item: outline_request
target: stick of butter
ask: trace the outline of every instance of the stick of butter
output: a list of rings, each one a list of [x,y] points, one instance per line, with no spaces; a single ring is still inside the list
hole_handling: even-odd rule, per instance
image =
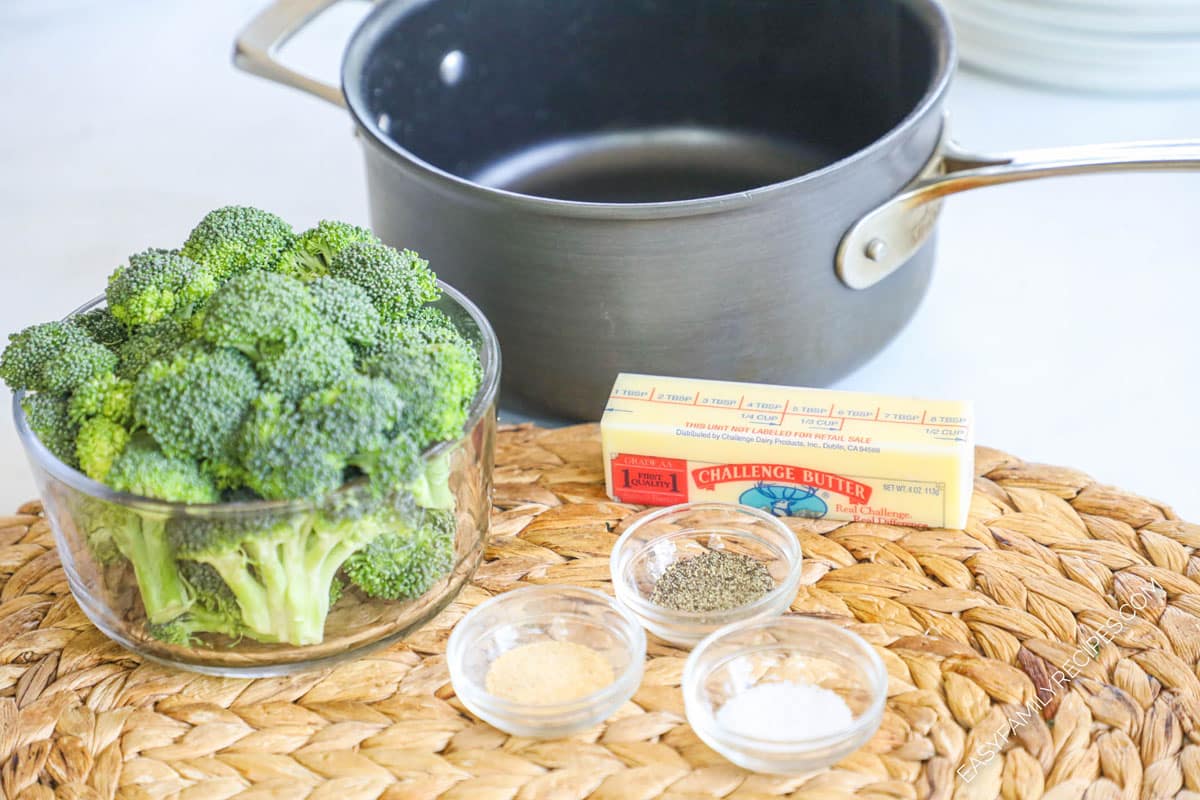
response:
[[[778,516],[840,519],[903,525],[960,528],[966,524],[973,486],[973,415],[970,403],[896,398],[869,394],[621,373],[616,381],[601,423],[607,492],[615,501],[659,506],[701,501],[736,502],[766,510]]]

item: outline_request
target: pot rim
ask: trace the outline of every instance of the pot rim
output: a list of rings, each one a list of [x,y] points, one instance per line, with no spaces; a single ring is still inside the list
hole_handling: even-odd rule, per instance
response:
[[[397,143],[382,131],[376,118],[370,114],[362,89],[361,77],[379,39],[406,15],[435,0],[394,0],[377,5],[366,17],[353,34],[345,50],[341,70],[342,91],[348,107],[358,126],[372,144],[395,157],[393,163],[418,177],[446,187],[482,194],[500,203],[526,210],[566,216],[618,219],[664,218],[697,215],[743,207],[766,197],[816,181],[838,171],[867,160],[892,147],[916,124],[938,108],[947,93],[957,60],[956,42],[947,13],[937,0],[890,0],[912,12],[917,21],[925,26],[934,43],[934,73],[924,94],[907,115],[890,130],[866,146],[820,168],[786,180],[735,193],[682,200],[633,203],[576,201],[532,195],[483,185],[433,165]]]
[[[366,478],[359,478],[344,484],[328,495],[317,499],[249,500],[192,504],[166,501],[115,490],[61,461],[45,446],[29,427],[22,404],[27,392],[20,389],[12,394],[12,413],[18,436],[29,459],[55,479],[83,494],[144,512],[181,516],[237,515],[260,512],[280,513],[311,510],[367,485]],[[486,414],[492,413],[500,383],[501,353],[498,339],[487,317],[468,297],[439,279],[438,284],[444,296],[463,309],[479,329],[483,377],[468,409],[468,417],[460,437],[434,444],[422,453],[422,459],[429,461],[453,449],[472,435]],[[69,312],[65,320],[86,312],[106,302],[103,294]]]

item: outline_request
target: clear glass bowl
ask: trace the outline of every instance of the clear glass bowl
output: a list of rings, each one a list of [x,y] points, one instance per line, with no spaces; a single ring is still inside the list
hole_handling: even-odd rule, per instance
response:
[[[687,720],[700,739],[734,764],[753,771],[777,774],[798,774],[831,766],[860,748],[873,736],[881,722],[887,691],[887,673],[880,657],[867,642],[855,634],[829,622],[810,617],[790,616],[733,624],[712,634],[695,648],[686,662],[682,684]],[[785,681],[815,685],[836,692],[848,706],[853,716],[850,726],[824,736],[786,740],[749,737],[730,730],[719,721],[718,712],[728,700],[754,686]]]
[[[634,521],[617,541],[610,556],[610,571],[616,597],[652,633],[670,643],[689,648],[714,631],[736,621],[776,616],[787,610],[797,594],[801,575],[802,555],[798,537],[776,517],[748,506],[722,503],[688,503],[662,509]],[[723,611],[691,612],[675,610],[650,602],[656,582],[673,563],[701,555],[710,549],[741,553],[764,563],[776,585],[774,589],[750,604]]]
[[[169,644],[151,635],[138,584],[127,559],[98,558],[87,534],[103,525],[128,525],[140,535],[157,534],[184,519],[230,524],[305,526],[317,516],[343,513],[369,490],[364,481],[351,482],[321,501],[258,501],[192,505],[164,502],[114,491],[56,459],[29,429],[21,404],[23,393],[16,393],[13,410],[16,426],[54,532],[58,551],[73,595],[89,619],[108,636],[139,655],[166,664],[204,673],[241,677],[281,675],[344,660],[404,637],[435,616],[457,596],[480,562],[488,533],[496,422],[496,397],[500,372],[500,347],[490,324],[477,307],[453,288],[441,283],[443,295],[438,305],[478,347],[484,374],[461,439],[436,445],[422,456],[428,461],[446,459],[456,521],[451,568],[417,598],[399,601],[372,599],[349,584],[329,610],[323,631],[314,632],[320,643],[300,645],[269,643],[205,633],[185,645]],[[407,527],[424,524],[426,514],[403,492],[398,492],[392,524]],[[73,313],[82,313],[103,303],[100,297]]]
[[[643,676],[646,642],[642,627],[606,595],[596,590],[572,586],[551,585],[517,589],[492,598],[472,610],[453,629],[447,647],[447,663],[456,695],[473,714],[499,729],[518,736],[547,738],[570,735],[605,720],[634,695]],[[600,653],[612,668],[614,682],[572,701],[541,705],[515,702],[491,694],[486,688],[486,677],[493,662],[506,652],[523,645],[547,641],[565,641],[584,645]]]

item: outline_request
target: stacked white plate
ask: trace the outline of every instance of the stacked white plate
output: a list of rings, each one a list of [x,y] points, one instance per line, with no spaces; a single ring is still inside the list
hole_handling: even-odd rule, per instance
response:
[[[1039,84],[1103,92],[1200,92],[1200,0],[943,0],[954,23],[963,63],[985,71]]]

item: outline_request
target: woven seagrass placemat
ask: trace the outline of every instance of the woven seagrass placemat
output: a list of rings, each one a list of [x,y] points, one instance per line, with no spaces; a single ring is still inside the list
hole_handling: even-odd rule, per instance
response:
[[[200,676],[144,663],[108,641],[85,619],[68,593],[47,522],[34,502],[0,523],[0,795],[6,798],[430,798],[752,798],[784,795],[799,798],[1200,798],[1200,584],[1200,526],[1183,522],[1160,504],[1096,483],[1077,470],[1025,463],[998,451],[978,448],[976,489],[968,529],[923,531],[878,525],[791,520],[805,551],[804,585],[792,609],[844,623],[876,645],[890,672],[889,700],[882,727],[867,747],[830,770],[798,778],[752,775],[730,765],[698,741],[684,721],[679,686],[685,653],[652,640],[643,686],[631,702],[605,724],[566,740],[538,741],[510,737],[464,714],[449,685],[443,654],[450,627],[469,609],[496,592],[524,584],[570,583],[607,588],[609,549],[636,509],[604,498],[597,427],[507,428],[499,436],[492,541],[475,581],[445,613],[404,644],[324,672],[249,681]]]

